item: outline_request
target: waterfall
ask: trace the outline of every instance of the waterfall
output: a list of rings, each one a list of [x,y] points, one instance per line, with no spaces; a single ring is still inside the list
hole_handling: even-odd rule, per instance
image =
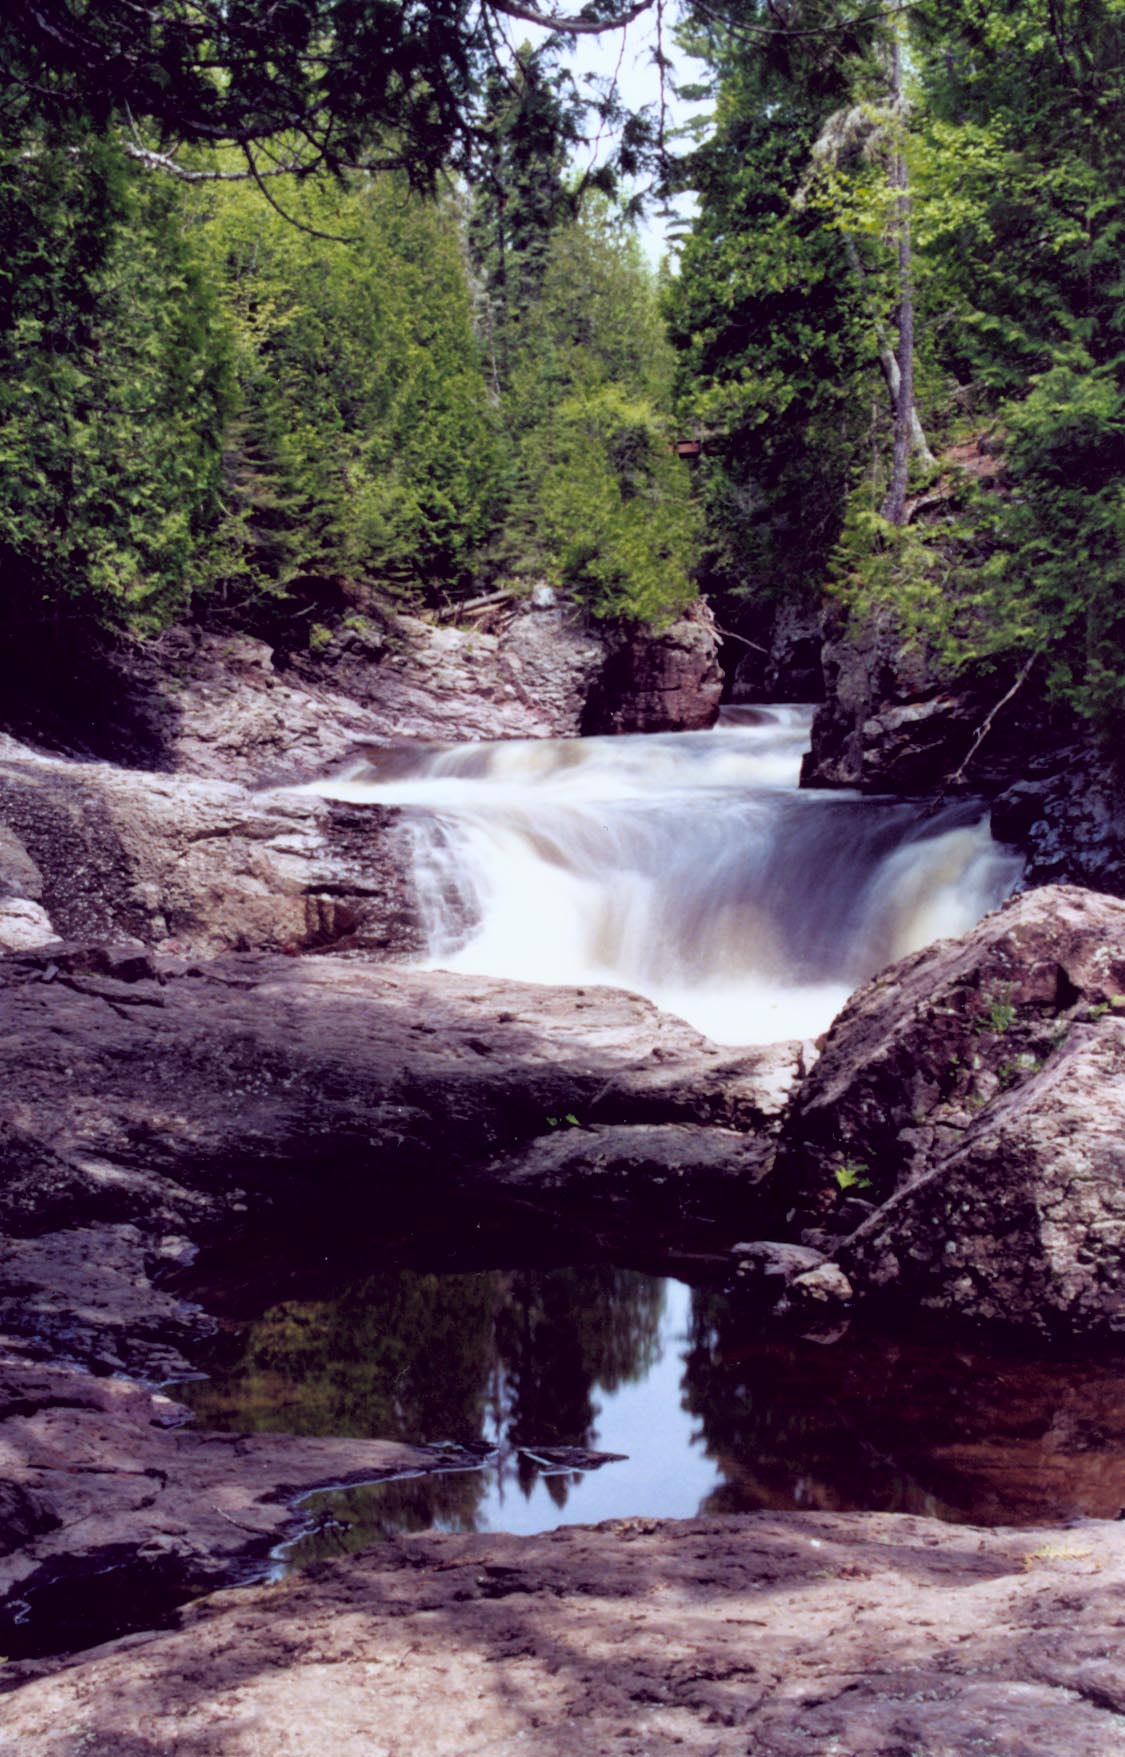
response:
[[[857,984],[889,962],[943,935],[963,933],[1012,889],[1021,871],[1019,859],[992,840],[980,801],[932,802],[797,788],[812,713],[805,707],[731,708],[710,732],[387,749],[373,753],[315,789],[326,797],[399,805],[408,812],[431,968],[572,985],[607,984],[640,992],[724,1044],[748,1044],[820,1033]]]

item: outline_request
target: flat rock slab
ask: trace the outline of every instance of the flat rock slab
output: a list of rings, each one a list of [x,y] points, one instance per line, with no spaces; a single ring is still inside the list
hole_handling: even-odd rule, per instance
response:
[[[121,1378],[95,1378],[61,1366],[4,1366],[0,1398],[0,1653],[38,1652],[83,1645],[142,1622],[154,1603],[166,1607],[218,1585],[254,1577],[273,1546],[299,1526],[296,1504],[305,1492],[412,1472],[472,1465],[456,1448],[416,1447],[377,1440],[207,1433],[181,1425],[187,1414],[169,1398]]]
[[[530,1538],[427,1536],[394,1543],[268,1588],[248,1588],[192,1607],[172,1632],[135,1636],[50,1669],[45,1662],[8,1668],[15,1692],[4,1700],[0,1750],[24,1757],[148,1757],[170,1751],[198,1757],[518,1757],[636,1757],[677,1752],[705,1757],[949,1757],[1113,1757],[1125,1750],[1125,1676],[1120,1663],[1120,1624],[1125,1593],[1125,1526],[1090,1521],[1063,1532],[982,1532],[899,1515],[764,1515],[667,1523],[635,1519]]]
[[[690,1188],[693,1150],[709,1183],[716,1179],[715,1123],[736,1171],[746,1167],[745,1135],[771,1134],[805,1058],[799,1043],[727,1052],[638,997],[607,989],[557,989],[433,973],[396,972],[337,959],[248,956],[199,965],[155,962],[142,951],[119,959],[60,948],[0,960],[0,1226],[27,1235],[95,1221],[134,1222],[198,1238],[202,1204],[232,1214],[288,1202],[309,1217],[337,1214],[346,1228],[377,1226],[390,1200],[486,1179],[496,1191],[519,1180],[522,1151],[571,1115],[576,1136],[586,1125],[619,1125],[613,1147],[643,1161],[645,1130],[677,1123],[676,1159]]]

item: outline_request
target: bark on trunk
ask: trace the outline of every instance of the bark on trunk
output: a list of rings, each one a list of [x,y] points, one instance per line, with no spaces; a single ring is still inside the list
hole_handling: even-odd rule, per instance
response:
[[[914,405],[914,308],[912,282],[911,208],[905,151],[899,143],[892,158],[891,183],[896,192],[895,210],[898,247],[899,302],[897,323],[898,335],[897,360],[899,380],[895,414],[894,449],[890,487],[884,505],[884,515],[895,527],[904,524],[909,465],[913,435]],[[893,51],[892,70],[892,97],[895,114],[901,118],[903,97],[901,48],[896,38]]]

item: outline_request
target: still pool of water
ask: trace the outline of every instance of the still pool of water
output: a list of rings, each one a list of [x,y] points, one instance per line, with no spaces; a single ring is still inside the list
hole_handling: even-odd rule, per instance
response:
[[[745,1309],[719,1293],[603,1265],[593,1268],[429,1274],[406,1270],[367,1277],[328,1299],[286,1302],[227,1334],[209,1380],[182,1388],[202,1427],[354,1435],[468,1447],[467,1468],[315,1496],[305,1505],[312,1530],[288,1552],[293,1564],[418,1529],[533,1532],[609,1518],[781,1509],[896,1510],[976,1523],[1035,1524],[1082,1516],[1115,1517],[1125,1504],[1125,1360],[989,1353],[939,1342],[900,1344],[854,1332],[833,1345],[766,1334]],[[544,1450],[563,1446],[627,1455],[587,1471],[543,1462]]]

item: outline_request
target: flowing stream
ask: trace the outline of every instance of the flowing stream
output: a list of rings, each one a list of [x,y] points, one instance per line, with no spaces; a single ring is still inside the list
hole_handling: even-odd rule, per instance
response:
[[[459,1270],[455,1260],[439,1268],[390,1268],[316,1298],[286,1301],[220,1336],[209,1377],[179,1390],[206,1428],[387,1436],[451,1447],[452,1467],[309,1497],[305,1534],[275,1557],[278,1571],[412,1529],[540,1531],[575,1520],[792,1507],[897,1509],[968,1521],[1031,1523],[1114,1512],[1125,1496],[1125,1422],[1120,1360],[1036,1359],[853,1332],[835,1347],[770,1333],[738,1300],[607,1264]],[[732,711],[709,733],[391,749],[373,753],[314,790],[335,797],[403,806],[411,827],[432,967],[566,984],[608,983],[642,992],[724,1042],[747,1043],[821,1031],[859,980],[934,937],[966,930],[1018,881],[1019,859],[992,841],[979,801],[951,804],[798,790],[810,710],[774,707]]]
[[[820,1033],[858,983],[887,963],[942,936],[964,932],[1011,890],[1021,871],[1017,856],[993,842],[979,800],[945,804],[797,788],[812,710],[796,706],[729,709],[710,732],[388,749],[372,755],[312,789],[331,798],[398,805],[409,811],[430,967],[556,984],[607,984],[640,992],[724,1044],[748,1044]]]

